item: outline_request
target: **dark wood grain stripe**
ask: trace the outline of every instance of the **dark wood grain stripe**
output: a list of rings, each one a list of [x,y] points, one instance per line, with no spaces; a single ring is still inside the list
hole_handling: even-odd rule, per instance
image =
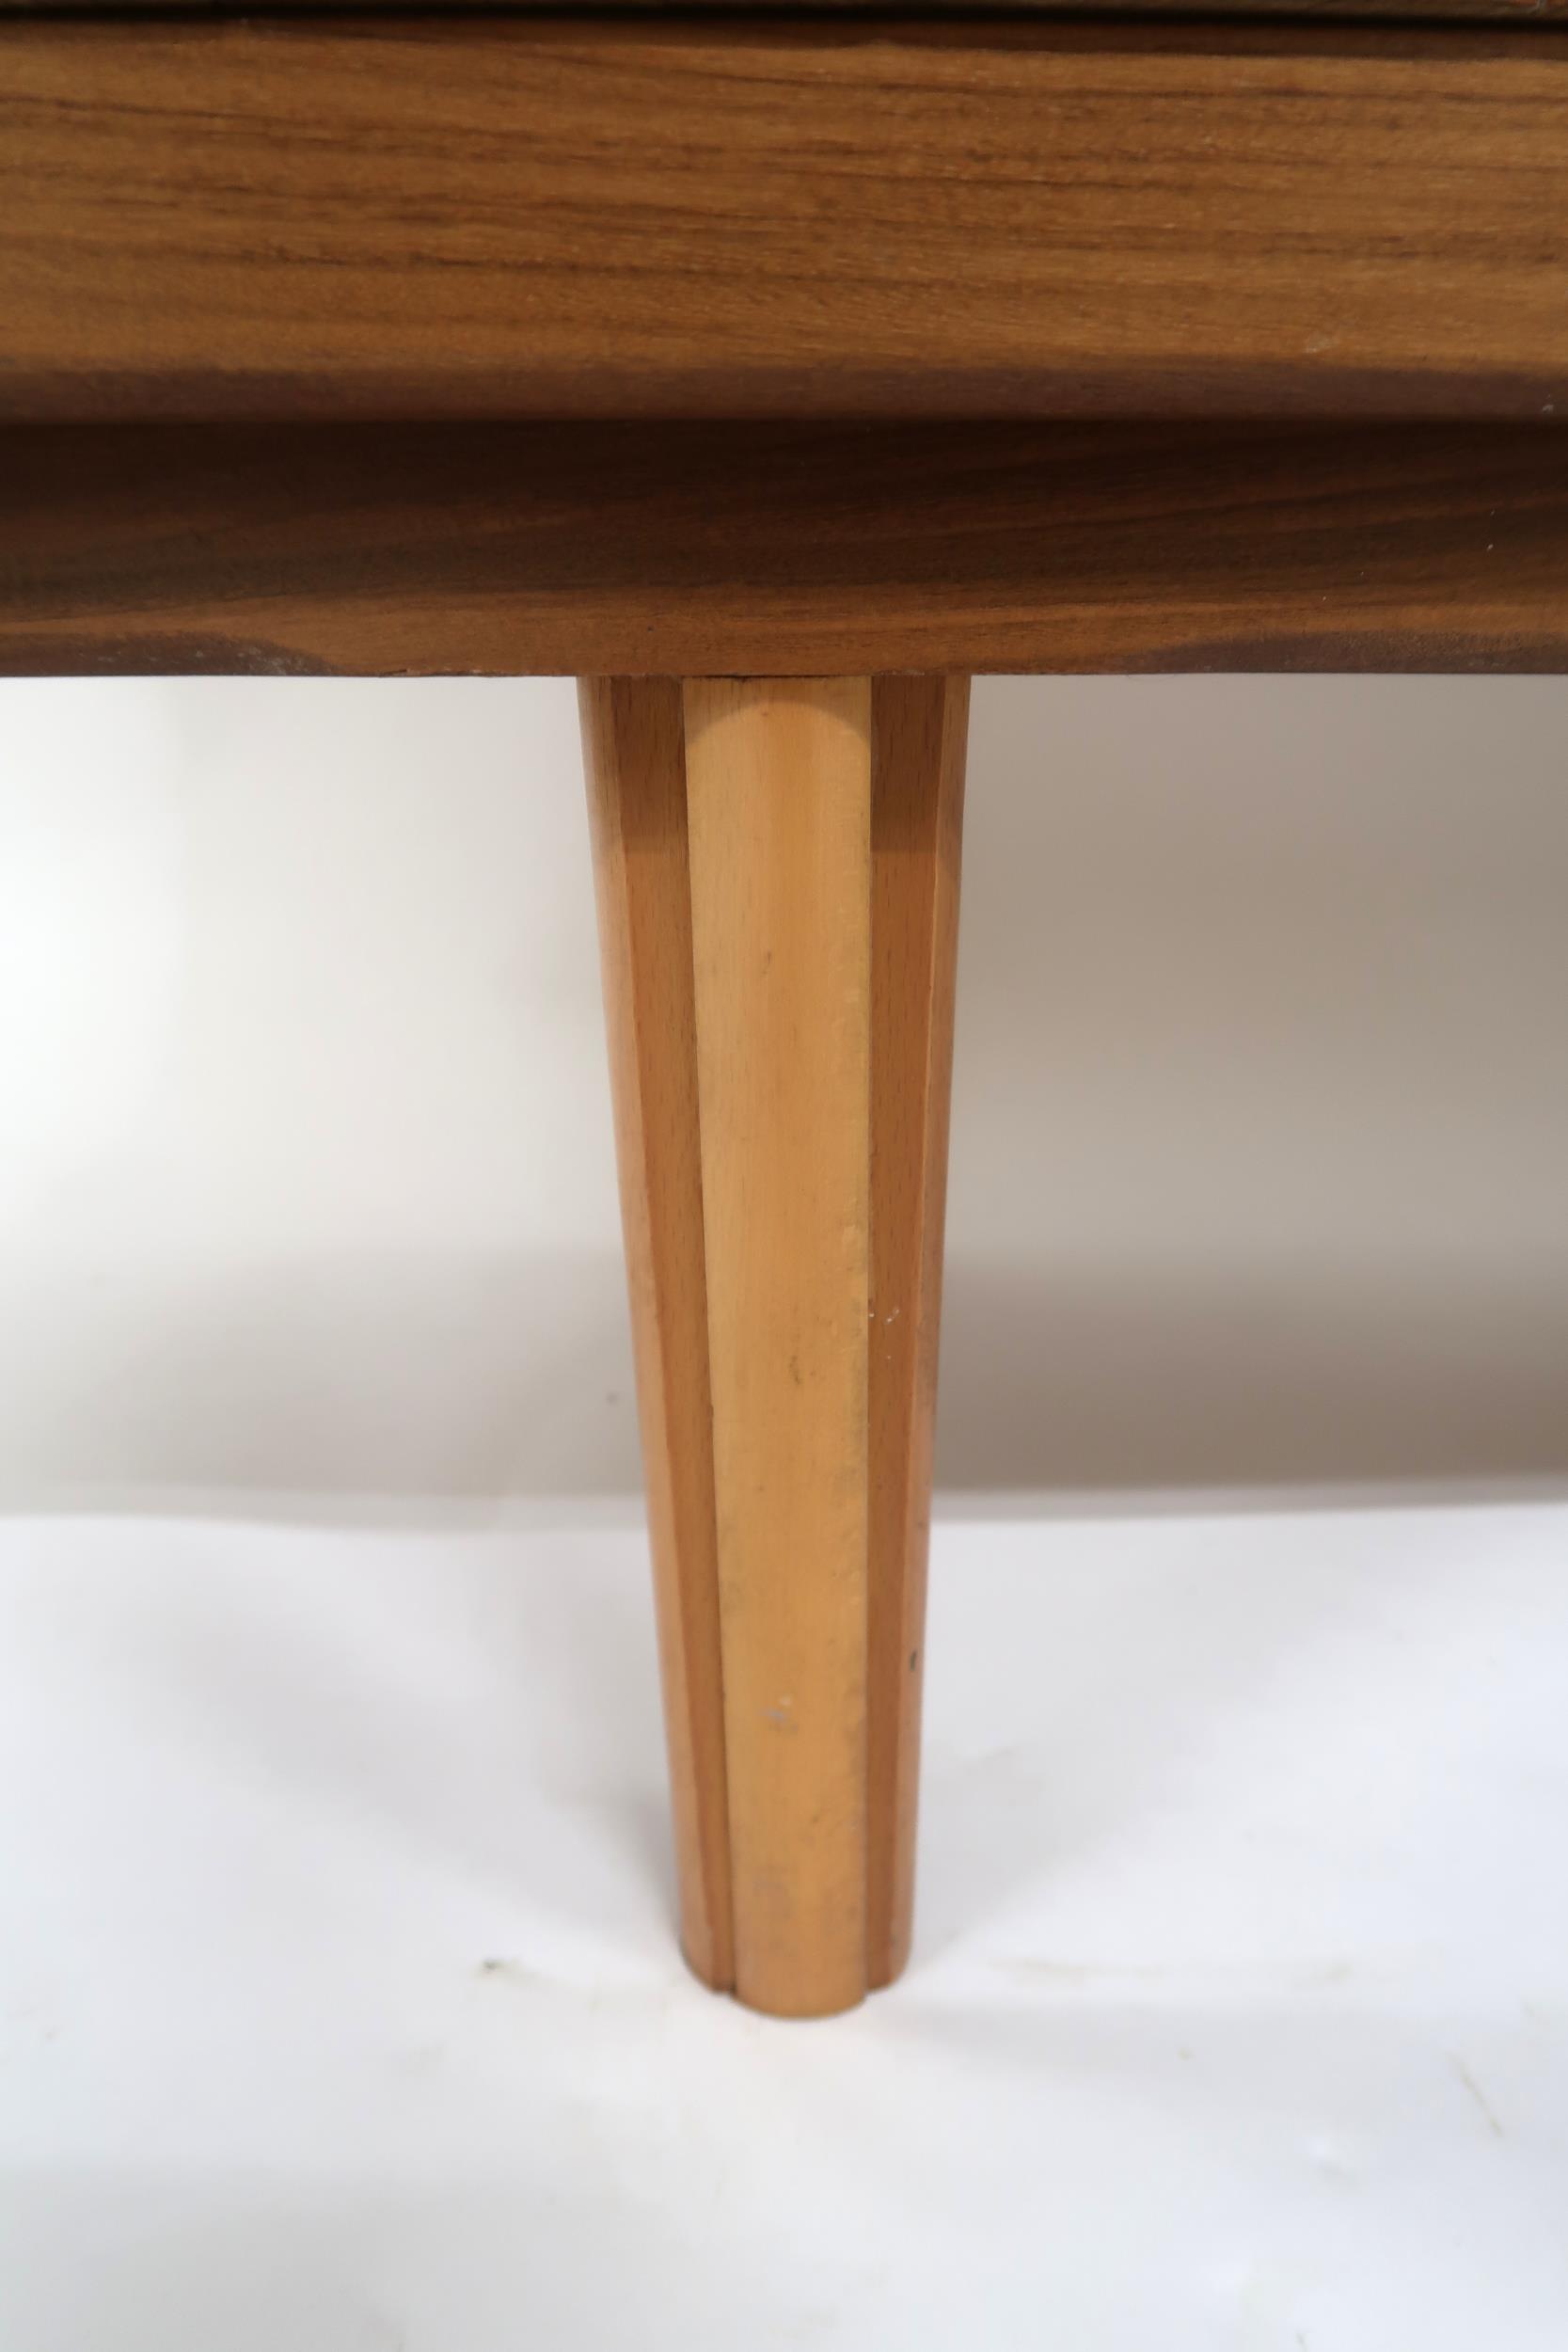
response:
[[[1317,428],[626,424],[465,427],[35,427],[0,432],[0,666],[11,672],[862,673],[882,670],[1560,670],[1568,666],[1568,434],[1549,426]]]

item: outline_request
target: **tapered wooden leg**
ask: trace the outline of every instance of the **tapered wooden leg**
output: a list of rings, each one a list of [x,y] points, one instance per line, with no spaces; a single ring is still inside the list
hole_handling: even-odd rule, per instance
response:
[[[855,680],[689,683],[686,693],[696,1003],[737,1994],[772,2013],[816,2015],[853,2005],[866,1991],[866,1762],[870,1012],[870,682]]]
[[[705,1979],[776,2014],[811,2016],[847,2008],[898,1972],[909,1947],[966,701],[962,680],[893,678],[762,681],[595,682],[583,688],[610,1038],[688,1954]]]
[[[610,1056],[676,1846],[683,1949],[695,1974],[717,1990],[734,1985],[734,1963],[696,1065],[681,688],[673,680],[584,680],[579,691],[596,880]]]
[[[868,1736],[868,1984],[879,1988],[897,1976],[909,1957],[912,1920],[927,1561],[946,1184],[960,857],[969,701],[967,677],[890,676],[876,681],[873,705],[873,834],[872,1231]]]

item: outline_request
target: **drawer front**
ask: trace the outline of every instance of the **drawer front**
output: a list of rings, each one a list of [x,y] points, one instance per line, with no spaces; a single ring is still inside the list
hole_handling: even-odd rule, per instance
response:
[[[448,24],[11,24],[0,34],[0,415],[12,418],[882,417],[1567,417],[1568,46],[1498,34],[1145,27],[529,24],[468,20]]]

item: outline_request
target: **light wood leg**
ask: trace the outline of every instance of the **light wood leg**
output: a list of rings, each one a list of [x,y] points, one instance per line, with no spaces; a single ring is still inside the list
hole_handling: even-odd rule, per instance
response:
[[[737,1994],[773,2013],[819,2014],[851,2006],[866,1990],[866,1724],[870,1012],[870,681],[693,682],[686,691],[696,1003]]]
[[[681,688],[673,680],[584,680],[579,691],[594,860],[611,1078],[677,1857],[683,1950],[695,1974],[718,1991],[735,1983],[693,999]]]
[[[907,1963],[911,1936],[933,1442],[944,1225],[962,817],[970,681],[957,676],[889,676],[876,681],[873,707],[872,1290],[871,1294],[867,1974],[872,1989],[892,1982]]]
[[[608,681],[583,688],[624,1200],[673,1772],[685,1949],[703,1979],[778,2015],[818,2015],[848,2007],[898,1972],[909,1948],[966,703],[962,680],[762,681]]]

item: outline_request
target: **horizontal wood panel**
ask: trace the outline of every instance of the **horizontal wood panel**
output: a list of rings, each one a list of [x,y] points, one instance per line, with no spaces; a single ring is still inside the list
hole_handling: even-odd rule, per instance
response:
[[[0,668],[13,672],[816,674],[889,670],[1568,670],[1568,434],[1550,427],[1175,428],[969,425],[871,427],[629,425],[453,428],[14,428],[0,436]]]
[[[529,25],[16,24],[0,30],[0,416],[27,417],[1296,414],[1533,417],[1568,404],[1563,223],[1568,215],[1568,44],[1557,36],[1190,28]]]
[[[259,8],[245,0],[0,0],[0,16],[111,15],[127,18],[182,16],[205,19],[414,13],[434,18],[489,13],[502,16],[691,15],[736,13],[737,0],[268,0]],[[1568,18],[1568,0],[1205,0],[1203,15],[1215,18],[1509,23],[1524,28]],[[1125,18],[1193,16],[1192,0],[1007,0],[1008,9],[1025,15]],[[744,0],[745,13],[767,17],[887,13],[887,0]],[[995,17],[998,0],[914,0],[901,13],[943,21]]]

